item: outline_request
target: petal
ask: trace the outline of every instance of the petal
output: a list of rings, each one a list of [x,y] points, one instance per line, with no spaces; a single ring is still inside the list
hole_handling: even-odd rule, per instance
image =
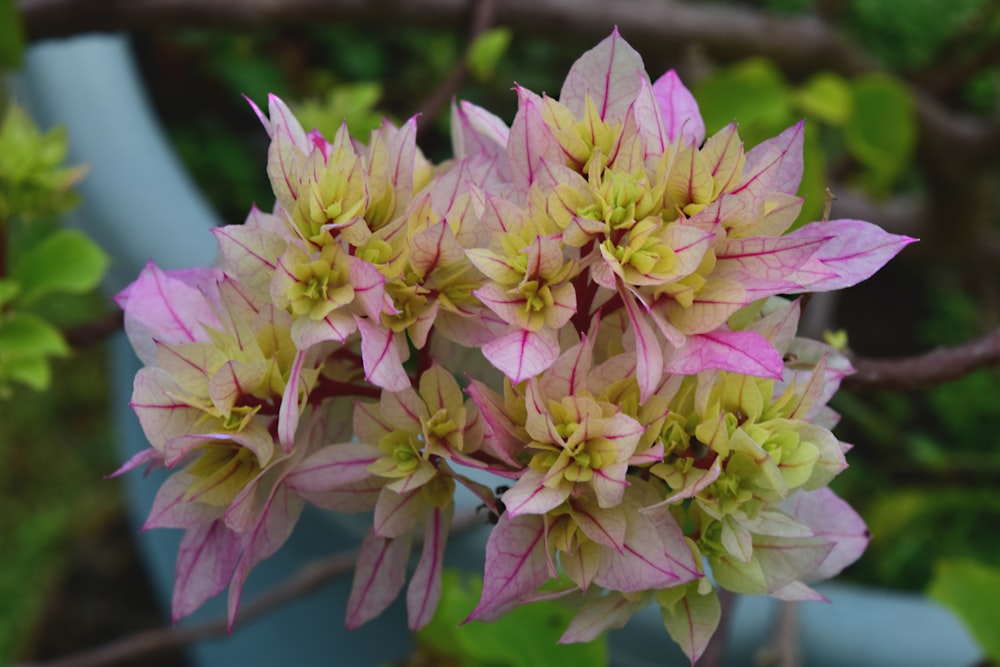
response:
[[[717,330],[712,332],[690,336],[684,346],[675,350],[666,360],[666,372],[688,376],[709,369],[717,369],[761,377],[780,378],[784,367],[784,363],[781,356],[767,340],[757,332]]]
[[[355,316],[355,321],[361,333],[361,347],[365,378],[370,382],[388,391],[399,391],[410,386],[410,380],[403,368],[399,345],[405,343],[399,335],[390,330],[374,324],[369,320]]]
[[[843,219],[808,224],[786,236],[799,238],[821,236],[829,239],[814,256],[833,275],[808,284],[809,291],[818,292],[841,289],[861,282],[872,275],[907,245],[917,240],[910,237],[892,234],[871,223],[857,220]]]
[[[397,539],[378,537],[373,531],[368,534],[363,542],[358,556],[353,583],[347,606],[346,619],[346,628],[351,629],[359,627],[380,614],[397,596],[405,582],[407,565],[410,549],[410,532]]]
[[[589,96],[594,103],[602,120],[621,120],[637,96],[644,79],[648,80],[641,56],[621,36],[616,27],[611,34],[596,46],[582,55],[573,65],[568,73],[561,90],[559,98],[560,102],[570,109],[577,118],[584,118],[585,99]]]
[[[408,624],[411,632],[417,632],[430,622],[434,615],[441,595],[441,577],[444,552],[450,526],[453,506],[449,504],[446,510],[434,509],[427,521],[421,556],[410,582],[407,592]]]
[[[536,332],[521,330],[515,330],[483,346],[482,351],[491,364],[506,375],[513,383],[519,383],[542,372],[551,366],[560,354],[559,346],[554,333],[546,329]]]
[[[669,141],[681,141],[687,145],[693,144],[699,146],[704,142],[706,133],[705,126],[699,111],[698,105],[690,91],[685,87],[674,70],[670,69],[653,83],[653,91],[660,108],[663,126]]]
[[[772,155],[776,154],[779,164],[770,186],[770,190],[792,195],[797,193],[802,178],[803,166],[804,119],[800,121],[777,136],[763,142],[747,153],[744,171],[752,173],[761,166],[762,161],[774,159]]]
[[[324,492],[363,480],[371,476],[367,468],[381,456],[380,449],[371,445],[356,443],[345,443],[325,446],[297,465],[285,480],[287,487],[297,492]]]
[[[194,612],[208,599],[225,589],[235,568],[242,548],[240,535],[228,529],[220,519],[187,530],[182,538],[178,552],[172,601],[172,618],[174,622]]]
[[[507,613],[522,598],[528,595],[549,578],[549,566],[545,551],[544,524],[543,518],[532,514],[512,518],[508,513],[504,513],[492,531],[486,545],[486,557],[483,588],[479,602],[466,620],[492,621]]]

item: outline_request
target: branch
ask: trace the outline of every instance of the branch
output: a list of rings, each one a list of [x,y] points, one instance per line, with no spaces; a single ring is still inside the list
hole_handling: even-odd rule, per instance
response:
[[[700,667],[722,667],[725,660],[725,648],[728,636],[728,630],[737,600],[735,593],[725,589],[717,588],[721,611],[720,620],[715,632],[709,641],[699,661]]]
[[[907,358],[880,360],[855,357],[852,362],[857,372],[843,380],[843,388],[855,391],[874,389],[918,389],[950,382],[978,369],[1000,364],[1000,327],[989,334],[959,346],[940,348],[924,354]]]
[[[457,93],[465,81],[469,72],[466,53],[445,80],[421,103],[417,123],[417,132],[424,131]],[[497,0],[471,0],[474,8],[467,42],[471,45],[478,36],[484,32],[492,25],[496,11]]]
[[[68,344],[72,347],[81,347],[102,340],[121,329],[123,325],[124,313],[120,311],[112,311],[86,323],[64,330],[63,334]]]
[[[633,44],[647,53],[676,58],[694,45],[721,62],[756,55],[771,59],[793,76],[825,69],[851,76],[880,69],[880,65],[867,53],[814,16],[781,17],[750,8],[729,5],[687,4],[662,0],[507,0],[496,5],[496,22],[524,33],[553,37],[552,26],[559,25],[559,33],[594,38],[606,34],[610,26],[617,25]],[[452,26],[466,19],[469,4],[462,0],[19,0],[27,35],[32,40],[98,31],[143,30],[184,27],[217,27],[238,28],[315,23],[320,21],[362,23],[380,26]],[[950,147],[985,163],[1000,149],[1000,125],[951,111],[921,89],[913,89],[922,130],[938,138],[931,145]]]
[[[228,620],[224,617],[203,624],[184,628],[169,627],[140,632],[70,656],[40,663],[24,664],[16,667],[101,667],[139,658],[167,650],[180,648],[204,639],[227,636],[228,630]],[[239,611],[237,623],[244,625],[294,599],[315,591],[331,579],[350,570],[356,561],[358,550],[352,550],[307,564],[294,575]]]
[[[73,655],[44,662],[20,664],[13,667],[103,667],[186,646],[205,639],[228,636],[229,632],[227,618],[223,617],[203,624],[179,629],[172,627],[143,631]],[[239,611],[234,625],[244,626],[289,602],[318,590],[330,580],[351,570],[357,561],[359,550],[353,549],[305,564],[297,572]],[[452,526],[452,533],[458,533],[482,524],[483,520],[473,509],[457,516]]]

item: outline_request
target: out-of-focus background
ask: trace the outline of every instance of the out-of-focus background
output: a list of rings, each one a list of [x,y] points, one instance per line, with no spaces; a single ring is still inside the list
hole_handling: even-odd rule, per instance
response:
[[[100,12],[84,1],[0,0],[0,48],[8,76],[16,75],[18,45],[61,39],[74,30],[127,29],[152,102],[180,158],[226,224],[241,222],[254,202],[266,209],[273,203],[264,169],[267,137],[242,95],[263,104],[271,91],[289,101],[305,125],[332,135],[343,119],[362,141],[384,113],[399,121],[423,110],[420,146],[431,159],[449,154],[447,106],[453,94],[485,106],[509,122],[516,105],[512,82],[555,95],[571,62],[619,23],[624,36],[642,53],[651,76],[673,66],[697,97],[711,134],[735,118],[749,147],[806,117],[805,219],[820,219],[830,187],[833,218],[858,217],[922,239],[867,283],[809,305],[808,334],[839,341],[862,357],[903,356],[969,341],[1000,326],[1000,3],[995,0],[749,0],[727,3],[629,1],[628,11],[651,11],[649,22],[609,2],[605,11],[550,1],[498,3],[489,30],[470,47],[469,10],[421,14],[416,0],[397,16],[331,11],[312,20],[280,16],[252,25],[235,15],[229,27],[186,3],[165,19],[143,19],[144,2],[128,12]],[[49,658],[164,622],[131,545],[120,482],[103,478],[119,465],[110,418],[105,347],[75,328],[115,310],[105,295],[55,295],[32,305],[32,311],[81,341],[68,357],[51,357],[51,384],[40,391],[12,381],[0,403],[0,662]],[[995,367],[977,370],[951,382],[920,389],[845,388],[832,404],[844,416],[837,433],[856,446],[849,455],[850,468],[832,485],[864,515],[874,537],[866,554],[843,577],[872,586],[932,593],[953,605],[973,627],[996,618],[997,608],[976,611],[942,580],[957,573],[981,592],[998,583],[1000,494],[1000,375]],[[57,224],[57,216],[45,213],[24,226],[9,225],[7,265]],[[158,664],[180,664],[178,654],[169,654]],[[0,91],[0,109],[15,101]]]

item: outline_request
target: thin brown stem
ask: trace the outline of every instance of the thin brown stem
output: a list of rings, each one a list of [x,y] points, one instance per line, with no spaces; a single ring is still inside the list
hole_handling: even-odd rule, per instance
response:
[[[92,649],[69,656],[45,662],[22,665],[19,667],[104,667],[178,648],[206,639],[226,636],[228,632],[228,620],[224,617],[200,625],[184,628],[170,627],[140,632]],[[318,589],[335,577],[351,570],[357,558],[358,550],[350,550],[306,565],[294,575],[239,611],[237,622],[242,626],[294,600]]]
[[[716,630],[698,663],[699,667],[723,667],[725,656],[725,647],[728,631],[737,597],[733,592],[723,589],[718,589],[718,593],[721,609],[720,621]]]
[[[105,339],[109,336],[122,329],[124,320],[124,313],[120,311],[114,311],[105,314],[89,322],[65,330],[63,334],[68,344],[73,347],[82,347]]]
[[[462,60],[454,67],[449,76],[424,99],[419,108],[417,122],[417,128],[418,134],[426,129],[447,106],[451,100],[458,92],[468,76],[467,54],[463,54]],[[468,36],[469,45],[492,24],[496,11],[496,0],[472,0],[473,15]]]
[[[228,620],[224,617],[200,625],[184,628],[169,627],[140,632],[92,649],[50,661],[18,665],[13,667],[106,667],[126,661],[135,660],[161,652],[186,646],[201,640],[226,636],[229,632]],[[316,591],[334,578],[350,571],[356,562],[359,551],[354,549],[308,563],[287,579],[273,588],[253,602],[244,606],[237,616],[236,624],[242,627],[296,599]],[[481,519],[472,514],[454,520],[452,532],[458,532],[480,525]]]
[[[978,369],[1000,364],[1000,327],[987,335],[958,346],[939,348],[921,355],[896,359],[874,359],[855,357],[851,360],[857,372],[843,380],[844,388],[856,391],[871,389],[918,389],[954,381]]]

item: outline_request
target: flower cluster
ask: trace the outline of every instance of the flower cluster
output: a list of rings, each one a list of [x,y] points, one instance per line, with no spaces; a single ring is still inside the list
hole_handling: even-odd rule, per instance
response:
[[[341,512],[373,511],[373,525],[361,548],[346,616],[350,628],[377,616],[404,588],[414,533],[422,546],[406,595],[411,630],[431,620],[439,597],[442,559],[459,484],[471,490],[499,517],[487,543],[483,595],[469,619],[490,620],[540,597],[562,596],[580,608],[562,640],[585,641],[622,624],[644,605],[659,604],[667,628],[694,662],[719,623],[717,588],[794,599],[819,599],[808,583],[834,575],[860,555],[868,539],[861,519],[825,486],[845,465],[846,446],[829,431],[837,417],[824,406],[851,365],[832,347],[795,337],[801,303],[788,295],[838,289],[866,279],[911,240],[856,220],[819,221],[791,230],[801,208],[802,122],[746,152],[734,123],[708,139],[696,103],[672,71],[651,82],[637,53],[615,32],[573,64],[557,99],[518,88],[519,109],[511,125],[467,101],[452,106],[454,159],[432,165],[415,145],[415,122],[381,125],[362,146],[341,129],[332,139],[303,129],[282,101],[272,96],[266,113],[254,107],[271,139],[267,169],[277,202],[271,213],[253,209],[245,223],[215,230],[219,251],[216,268],[164,272],[151,264],[119,298],[130,338],[145,366],[136,377],[132,404],[152,446],[124,466],[161,465],[174,471],[160,489],[146,526],[183,528],[173,603],[174,617],[182,617],[228,586],[231,618],[250,568],[281,548],[306,503]],[[486,471],[510,480],[500,499],[470,471]]]

